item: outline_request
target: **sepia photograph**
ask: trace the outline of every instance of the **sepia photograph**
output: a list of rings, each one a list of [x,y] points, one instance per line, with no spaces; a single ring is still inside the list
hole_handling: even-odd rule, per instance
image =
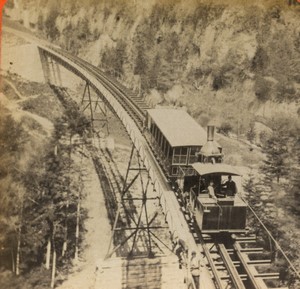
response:
[[[2,0],[0,15],[0,289],[300,289],[300,0],[6,0]]]

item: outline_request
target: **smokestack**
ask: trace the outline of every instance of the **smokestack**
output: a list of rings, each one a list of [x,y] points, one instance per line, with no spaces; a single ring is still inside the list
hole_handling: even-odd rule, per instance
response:
[[[220,147],[216,141],[214,141],[214,138],[215,126],[211,125],[208,125],[207,128],[207,140],[206,144],[204,144],[200,151],[200,156],[201,154],[204,158],[203,161],[206,162],[221,162],[221,159],[222,155]]]
[[[207,128],[207,141],[213,141],[214,139],[214,133],[215,127],[212,125],[208,125]]]

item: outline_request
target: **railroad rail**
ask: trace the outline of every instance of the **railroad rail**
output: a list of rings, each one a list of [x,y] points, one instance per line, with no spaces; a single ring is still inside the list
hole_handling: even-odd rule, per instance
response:
[[[213,240],[208,236],[203,236],[191,218],[184,211],[180,203],[180,199],[170,188],[168,182],[158,161],[154,155],[154,149],[150,143],[148,138],[144,133],[145,110],[147,106],[145,102],[136,96],[129,97],[124,90],[126,90],[122,85],[108,76],[99,69],[91,64],[56,47],[38,43],[38,47],[46,80],[50,82],[50,77],[51,73],[49,65],[49,60],[61,65],[78,76],[91,86],[115,115],[119,118],[128,134],[135,148],[138,152],[152,182],[154,188],[158,194],[164,212],[172,235],[176,235],[185,241],[189,248],[204,253],[208,261],[215,285],[211,284],[204,284],[205,288],[216,288],[223,289],[227,288],[248,289],[247,285],[254,289],[269,289],[263,279],[268,278],[278,278],[278,274],[262,273],[257,272],[255,265],[269,264],[269,260],[250,260],[247,255],[249,252],[254,253],[260,253],[262,249],[256,248],[247,248],[240,245],[244,242],[248,243],[255,242],[254,236],[238,235],[230,238],[232,242],[228,245],[219,240]],[[211,250],[214,245],[215,250]],[[211,274],[206,271],[206,274]]]

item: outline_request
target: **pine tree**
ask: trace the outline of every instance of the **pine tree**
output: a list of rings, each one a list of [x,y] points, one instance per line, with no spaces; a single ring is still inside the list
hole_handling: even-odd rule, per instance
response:
[[[287,131],[286,126],[287,124],[281,120],[277,121],[279,122],[274,123],[273,132],[266,141],[263,147],[263,152],[267,155],[263,165],[261,168],[265,174],[267,180],[271,181],[275,178],[278,184],[280,179],[288,174],[289,170],[289,146],[290,138]]]

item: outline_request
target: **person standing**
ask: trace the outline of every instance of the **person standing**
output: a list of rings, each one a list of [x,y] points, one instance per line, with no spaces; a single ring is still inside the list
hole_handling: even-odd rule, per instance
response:
[[[217,198],[215,194],[214,185],[213,181],[210,181],[209,185],[207,189],[208,189],[209,196],[214,199],[217,200]]]
[[[229,174],[228,179],[225,184],[226,188],[226,195],[229,196],[235,196],[235,195],[237,191],[235,182],[233,181],[231,175],[230,176]]]
[[[201,265],[200,260],[198,257],[196,252],[194,251],[192,251],[192,254],[190,262],[190,268],[191,274],[193,278],[195,285],[196,289],[200,289],[200,269]]]

